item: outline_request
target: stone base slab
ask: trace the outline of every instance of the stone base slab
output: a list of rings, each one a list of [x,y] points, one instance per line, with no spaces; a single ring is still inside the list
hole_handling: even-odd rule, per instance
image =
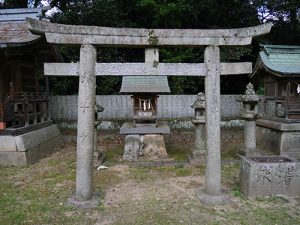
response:
[[[0,136],[0,165],[6,166],[11,165],[20,166],[31,165],[37,162],[41,158],[43,158],[51,154],[59,147],[64,144],[64,142],[57,125],[53,125],[34,131],[24,134],[16,136]]]
[[[224,194],[218,195],[210,195],[206,194],[205,189],[197,189],[195,192],[195,193],[198,198],[203,204],[208,206],[223,205],[232,203],[232,202],[228,196]]]
[[[289,123],[291,124],[286,123],[268,120],[263,120],[261,119],[256,121],[256,132],[257,144],[263,147],[283,156],[290,157],[296,159],[300,159],[300,123]]]
[[[162,121],[160,121],[158,125],[159,126],[156,126],[152,124],[137,124],[134,128],[133,123],[129,122],[124,123],[120,129],[120,134],[169,134],[170,132],[170,128],[166,122]]]
[[[100,204],[100,194],[96,192],[94,192],[91,200],[90,201],[86,201],[82,202],[76,200],[75,195],[74,193],[67,201],[66,205],[69,206],[74,206],[79,209],[86,209],[97,208]]]

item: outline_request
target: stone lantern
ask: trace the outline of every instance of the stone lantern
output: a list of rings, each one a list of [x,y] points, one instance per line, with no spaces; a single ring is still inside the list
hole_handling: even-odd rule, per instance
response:
[[[98,138],[97,129],[98,125],[102,122],[98,119],[98,113],[102,112],[104,111],[104,107],[100,105],[96,104],[95,107],[95,117],[94,134],[94,155],[96,154],[97,159],[98,157],[97,153],[98,154],[99,153],[97,148]]]
[[[247,86],[246,90],[245,95],[242,95],[237,101],[241,102],[242,105],[241,110],[241,117],[245,120],[244,131],[244,143],[246,155],[251,155],[252,152],[253,154],[256,147],[256,120],[262,116],[258,113],[258,105],[262,98],[256,94],[251,83],[250,82]]]
[[[202,165],[200,164],[205,164],[205,155],[206,151],[205,136],[205,97],[204,93],[200,92],[198,95],[197,100],[193,103],[191,107],[195,109],[195,117],[192,121],[195,127],[195,141],[194,146],[192,150],[192,154],[188,156],[190,164],[197,166]]]

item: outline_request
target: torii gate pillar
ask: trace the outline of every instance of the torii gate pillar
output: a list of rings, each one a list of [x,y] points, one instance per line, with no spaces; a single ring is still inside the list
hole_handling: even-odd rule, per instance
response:
[[[78,113],[78,124],[77,147],[77,155],[76,178],[76,185],[75,196],[73,196],[69,199],[69,203],[76,205],[82,208],[93,208],[98,206],[100,201],[99,194],[93,192],[93,172],[92,168],[93,164],[94,142],[95,105],[96,101],[96,78],[95,74],[96,56],[96,47],[89,44],[82,44],[80,50],[79,75]]]
[[[222,194],[221,185],[221,156],[220,145],[221,141],[220,132],[220,53],[219,46],[209,45],[211,46],[206,47],[204,55],[204,60],[206,71],[205,84],[206,118],[206,145],[207,149],[206,154],[205,186],[205,189],[200,189],[195,192],[197,196],[204,204],[208,205],[223,204],[230,203],[229,199],[226,195]]]

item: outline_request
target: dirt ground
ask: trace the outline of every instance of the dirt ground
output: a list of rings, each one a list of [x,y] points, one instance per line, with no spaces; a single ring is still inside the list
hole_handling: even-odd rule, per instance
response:
[[[163,225],[172,224],[282,224],[300,224],[300,199],[288,199],[281,197],[272,197],[253,200],[246,199],[239,189],[239,164],[234,162],[222,165],[222,186],[225,192],[230,198],[232,203],[224,206],[206,207],[199,201],[194,193],[196,189],[204,187],[204,167],[197,168],[191,167],[187,164],[176,164],[172,166],[148,167],[126,163],[121,160],[122,150],[122,145],[112,137],[104,139],[100,141],[100,146],[107,154],[106,163],[108,169],[99,171],[94,169],[94,190],[101,193],[101,205],[97,209],[82,210],[66,206],[65,203],[75,189],[76,151],[76,143],[69,143],[56,153],[34,165],[26,167],[0,167],[0,224],[6,225],[11,224],[96,224],[100,225],[119,224],[159,224]],[[174,142],[168,142],[167,146],[170,156],[176,162],[182,161],[189,150],[188,144],[192,141],[185,137],[188,141]],[[223,158],[234,159],[241,144],[239,137],[229,135],[223,139]],[[177,140],[183,138],[177,136]]]

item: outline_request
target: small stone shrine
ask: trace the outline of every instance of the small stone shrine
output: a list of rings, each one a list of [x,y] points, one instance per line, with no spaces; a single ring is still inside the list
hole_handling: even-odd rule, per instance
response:
[[[244,131],[244,150],[247,156],[248,155],[255,154],[256,146],[256,120],[262,116],[258,113],[258,104],[260,100],[261,102],[261,97],[257,95],[256,94],[254,90],[253,86],[250,82],[246,87],[245,95],[242,95],[239,99],[238,97],[237,101],[241,102],[241,118],[245,120]]]
[[[163,134],[171,132],[167,124],[158,121],[158,101],[159,97],[158,94],[163,93],[170,93],[167,76],[144,76],[125,76],[122,80],[121,93],[125,93],[132,94],[132,104],[133,122],[124,123],[119,132],[126,135],[125,140],[125,144],[123,156],[123,160],[137,160],[138,158],[159,159],[167,158],[168,157],[165,146]],[[145,63],[149,63],[154,66],[159,63],[159,54],[158,49],[153,48],[145,49]]]
[[[204,165],[205,163],[206,144],[205,143],[205,97],[204,93],[200,92],[196,100],[192,105],[191,107],[195,109],[195,117],[192,121],[195,127],[195,141],[193,149],[192,147],[192,152],[188,157],[190,164],[196,166]]]
[[[261,52],[259,53],[259,57],[253,72],[250,76],[260,79],[264,79],[264,109],[265,107],[263,118],[256,121],[257,141],[258,144],[266,148],[276,152],[281,155],[300,159],[300,46],[265,45],[264,45]]]

